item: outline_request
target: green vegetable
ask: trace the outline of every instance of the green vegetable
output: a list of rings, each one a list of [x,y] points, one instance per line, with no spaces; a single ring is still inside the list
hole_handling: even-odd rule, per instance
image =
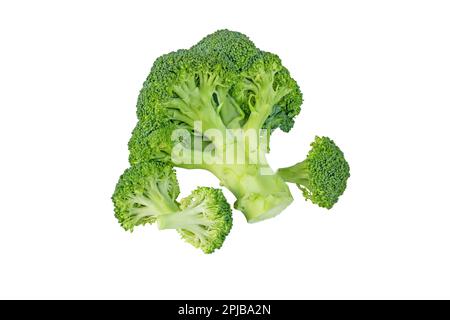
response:
[[[220,30],[206,37],[189,50],[180,50],[163,55],[156,60],[144,84],[139,96],[137,106],[138,123],[129,142],[130,163],[134,165],[154,160],[163,161],[182,168],[208,170],[218,177],[223,185],[233,193],[236,199],[235,207],[243,212],[249,222],[260,221],[277,215],[293,201],[287,183],[272,171],[265,158],[268,147],[267,137],[277,128],[287,132],[293,127],[295,117],[300,111],[302,96],[299,87],[276,55],[259,49],[243,34],[226,30]],[[177,129],[184,129],[187,135],[173,137]],[[243,150],[240,159],[237,150]],[[265,135],[260,129],[268,130]],[[201,121],[200,127],[196,121]],[[247,138],[253,135],[255,139]]]
[[[191,193],[191,195],[181,200],[180,205],[181,212],[158,216],[158,225],[161,230],[166,229],[177,229],[183,238],[195,247],[200,248],[206,253],[211,253],[216,249],[221,247],[232,226],[232,218],[231,209],[221,190],[207,187],[199,187]]]
[[[174,171],[170,166],[156,162],[147,162],[135,165],[126,170],[120,178],[112,198],[114,203],[116,217],[124,229],[131,231],[137,226],[157,222],[159,229],[176,229],[181,234],[182,238],[195,247],[201,249],[206,253],[210,253],[221,247],[232,226],[231,209],[220,189],[201,187],[192,192],[190,196],[181,200],[180,204],[175,200],[179,194],[179,187]]]
[[[235,208],[243,212],[249,222],[261,221],[275,216],[285,209],[293,200],[287,183],[295,183],[301,190],[305,198],[322,207],[330,209],[338,200],[346,188],[350,170],[342,152],[330,138],[317,136],[305,160],[293,166],[273,171],[266,160],[271,134],[278,128],[287,133],[293,126],[295,117],[299,114],[302,101],[302,94],[296,82],[282,64],[280,58],[274,54],[258,49],[248,37],[240,33],[227,30],[219,30],[203,39],[191,48],[168,53],[156,59],[139,95],[137,105],[138,122],[129,141],[129,161],[131,165],[120,178],[112,198],[117,219],[125,230],[133,231],[136,226],[156,223],[160,230],[176,229],[185,241],[209,254],[221,247],[232,226],[231,209],[221,190],[200,186],[187,197],[177,202],[180,191],[173,167],[206,170],[214,174],[236,197]]]
[[[350,176],[350,169],[343,153],[335,143],[329,137],[317,137],[311,144],[312,147],[305,160],[290,167],[279,169],[278,173],[286,182],[295,183],[303,191],[303,196],[319,206],[330,209],[338,200],[345,190],[347,185],[347,180]]]

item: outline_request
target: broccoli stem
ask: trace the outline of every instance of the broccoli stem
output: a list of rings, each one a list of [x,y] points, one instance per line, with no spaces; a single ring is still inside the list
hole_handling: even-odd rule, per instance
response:
[[[160,230],[171,229],[189,229],[195,226],[201,225],[205,226],[210,223],[201,215],[205,208],[201,204],[197,205],[197,206],[183,210],[178,209],[178,212],[171,213],[158,216],[158,227]]]
[[[221,165],[211,169],[211,172],[217,176],[220,180],[222,185],[229,189],[235,196],[237,200],[234,205],[235,208],[243,212],[246,217],[247,221],[251,223],[261,221],[276,216],[293,202],[293,198],[286,183],[265,164],[250,164],[238,165],[234,165]]]
[[[272,104],[270,103],[257,103],[257,107],[254,111],[253,110],[244,126],[244,130],[251,130],[251,129],[255,130],[263,127],[263,124],[270,114],[272,110]]]
[[[213,173],[220,181],[222,185],[228,189],[235,195],[236,199],[234,207],[244,213],[248,222],[252,223],[271,218],[279,214],[288,206],[292,203],[293,198],[287,185],[282,178],[277,175],[269,166],[265,156],[267,145],[260,131],[250,127],[245,130],[243,135],[234,136],[234,141],[230,143],[229,141],[221,146],[217,146],[219,158],[226,161],[207,166],[206,169]],[[238,154],[232,154],[230,162],[226,153],[232,149]],[[261,122],[260,116],[255,116],[255,121]],[[257,139],[257,143],[252,143],[253,139]],[[243,158],[239,151],[244,151]],[[253,129],[254,134],[251,133]]]
[[[307,187],[309,183],[309,164],[307,159],[303,161],[298,163],[292,166],[284,168],[280,168],[277,173],[283,180],[287,182],[294,183]]]
[[[147,189],[144,195],[136,195],[130,199],[132,202],[140,206],[140,207],[131,208],[131,212],[135,219],[138,221],[142,219],[170,213],[180,211],[177,205],[171,197],[167,194],[166,189],[169,186],[164,186],[161,191],[161,186],[156,184],[152,184],[152,187]],[[164,185],[164,181],[160,183]]]

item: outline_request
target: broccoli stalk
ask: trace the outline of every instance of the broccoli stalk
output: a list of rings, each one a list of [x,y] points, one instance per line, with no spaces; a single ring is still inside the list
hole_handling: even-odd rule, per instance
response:
[[[249,222],[257,222],[275,216],[287,207],[293,200],[288,187],[284,181],[273,172],[266,160],[262,130],[265,122],[272,112],[273,108],[285,95],[289,93],[289,89],[283,87],[277,90],[273,89],[276,70],[267,70],[266,62],[260,61],[256,67],[257,71],[250,71],[246,78],[243,90],[250,96],[255,105],[250,105],[251,113],[240,131],[232,130],[228,131],[220,115],[221,107],[227,103],[238,109],[237,104],[230,95],[223,100],[218,96],[217,100],[218,106],[214,107],[212,98],[215,93],[215,88],[220,85],[218,77],[208,76],[201,73],[198,78],[198,84],[192,79],[182,85],[176,86],[176,94],[182,98],[171,99],[169,103],[172,118],[189,125],[209,143],[209,149],[215,151],[216,161],[211,164],[205,163],[207,155],[205,151],[199,156],[204,159],[195,166],[189,161],[186,165],[192,168],[205,169],[211,172],[220,180],[221,184],[229,189],[236,196],[235,208],[243,212]],[[238,149],[243,151],[241,165],[237,154],[230,158],[226,158],[230,149],[237,153]],[[196,119],[201,119],[200,126],[195,125]],[[172,162],[179,159],[175,159],[172,153]],[[249,77],[255,72],[254,79]],[[175,164],[182,166],[183,162]]]
[[[231,209],[220,189],[200,187],[193,191],[189,197],[182,199],[180,205],[175,201],[179,193],[178,183],[174,172],[171,167],[155,162],[148,162],[133,166],[125,171],[119,180],[113,196],[116,216],[124,229],[131,231],[137,226],[157,222],[159,229],[176,229],[186,241],[195,247],[201,249],[206,253],[210,253],[221,247],[232,226]]]
[[[269,136],[277,127],[288,132],[294,124],[294,118],[300,111],[302,95],[297,84],[276,55],[259,50],[245,35],[227,30],[220,30],[206,37],[189,50],[181,50],[161,56],[156,60],[139,96],[137,110],[139,121],[129,143],[131,165],[156,160],[168,162],[175,166],[191,169],[203,169],[212,172],[236,197],[235,207],[243,212],[249,222],[260,221],[275,216],[292,202],[292,197],[286,184],[268,165],[264,155],[266,150],[261,129],[267,129]],[[201,141],[200,146],[185,141],[181,149],[188,152],[180,157],[172,151],[179,148],[180,141],[173,141],[173,132],[179,129],[187,131],[189,136]],[[219,160],[230,151],[244,149],[244,161],[240,162],[236,156],[221,162],[214,161],[208,162],[211,150]],[[249,141],[233,134],[238,128],[244,137],[253,136],[255,141]],[[234,139],[231,143],[224,138],[231,135]],[[192,161],[199,158],[200,162]]]
[[[234,207],[244,213],[248,222],[256,222],[276,216],[292,203],[293,199],[288,187],[284,181],[277,175],[272,172],[270,167],[264,164],[247,164],[245,165],[227,165],[217,166],[210,168],[211,172],[219,178],[222,185],[231,191],[237,199],[234,205]]]
[[[265,158],[266,147],[263,135],[261,131],[265,122],[271,113],[274,107],[290,90],[283,87],[277,90],[273,89],[276,70],[267,70],[266,62],[262,60],[254,67],[257,71],[251,70],[246,76],[245,85],[243,89],[254,101],[254,105],[250,105],[251,113],[242,128],[236,128],[228,130],[220,115],[224,104],[231,104],[239,116],[243,113],[232,96],[217,96],[217,107],[213,105],[215,90],[220,84],[218,77],[206,76],[200,72],[197,86],[191,78],[187,83],[177,86],[177,95],[183,98],[170,100],[171,117],[190,126],[209,143],[209,149],[215,151],[215,158],[212,164],[208,164],[207,158],[208,154],[204,150],[200,150],[202,161],[196,164],[190,161],[183,163],[180,158],[175,159],[172,152],[172,161],[177,165],[189,168],[205,169],[211,172],[220,180],[221,184],[230,190],[236,198],[235,208],[243,212],[249,222],[257,222],[275,216],[287,207],[293,200],[287,185],[270,167]],[[202,120],[199,126],[194,125],[197,118]],[[280,68],[277,64],[272,68]],[[254,79],[249,77],[254,73]],[[178,88],[183,86],[183,92]],[[227,158],[230,151],[232,155]],[[238,150],[244,153],[238,154]]]
[[[350,169],[343,153],[335,143],[329,137],[317,137],[311,144],[312,147],[305,160],[290,167],[282,168],[278,170],[278,175],[283,178],[286,182],[295,183],[303,191],[303,196],[319,206],[329,209],[336,203],[345,190],[347,185],[347,181],[350,176]]]

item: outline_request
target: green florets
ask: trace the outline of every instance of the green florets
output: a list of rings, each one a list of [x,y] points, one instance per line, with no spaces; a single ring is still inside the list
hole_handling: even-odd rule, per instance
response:
[[[263,84],[269,86],[278,94],[268,101],[269,105],[256,129],[267,128],[273,130],[278,127],[287,132],[291,128],[295,117],[300,111],[302,95],[297,84],[276,55],[259,50],[248,37],[240,33],[227,30],[220,30],[207,36],[189,50],[180,50],[166,54],[156,59],[139,95],[137,106],[137,113],[140,121],[144,121],[148,131],[153,131],[170,123],[191,129],[193,121],[200,120],[214,128],[237,128],[243,125],[253,110],[254,98],[267,100],[266,91],[258,91],[254,85],[263,80],[268,82]]]
[[[258,50],[250,39],[244,34],[227,30],[218,30],[204,38],[190,49],[192,51],[206,59],[204,60],[212,70],[218,66],[225,71],[231,72],[237,74],[246,68],[253,57],[258,54]]]
[[[228,203],[221,190],[207,187],[199,187],[187,197],[181,200],[178,211],[171,213],[158,216],[157,219],[159,229],[176,229],[185,241],[209,254],[220,248],[231,229],[232,225],[232,212]]]
[[[128,144],[128,147],[130,151],[129,158],[129,162],[133,165],[141,162],[145,162],[151,159],[170,163],[171,159],[171,152],[173,145],[171,137],[172,133],[176,128],[176,126],[168,121],[167,125],[153,130],[151,128],[152,121],[148,120],[140,120],[135,128],[134,128],[132,136]]]
[[[176,229],[186,241],[195,247],[201,249],[206,253],[210,253],[221,247],[232,226],[232,220],[231,209],[221,190],[207,187],[200,187],[194,191],[187,197],[181,200],[180,204],[176,201],[179,191],[178,183],[176,179],[175,173],[171,167],[157,162],[138,163],[126,170],[119,180],[112,198],[114,203],[115,215],[124,229],[131,231],[137,226],[157,222],[160,229]]]
[[[175,200],[179,193],[179,187],[174,170],[169,166],[156,162],[149,162],[136,165],[129,168],[122,174],[117,184],[112,198],[114,205],[115,215],[122,227],[126,230],[133,231],[134,227],[141,225],[154,223],[158,215],[171,212],[178,209]]]
[[[350,169],[343,153],[333,141],[327,137],[316,137],[313,143],[311,143],[312,148],[309,152],[306,160],[291,167],[279,169],[278,173],[285,181],[295,183],[302,191],[305,198],[322,207],[330,209],[338,200],[345,190],[347,185],[347,180],[350,176]]]
[[[307,156],[307,160],[309,164],[310,180],[309,187],[312,189],[302,188],[304,196],[310,198],[312,202],[326,208],[331,208],[337,202],[340,195],[345,191],[348,179],[350,175],[350,169],[342,151],[339,148],[332,140],[326,137],[316,137],[315,141],[311,144],[312,148]]]
[[[200,248],[206,253],[211,253],[216,249],[220,248],[231,229],[232,225],[232,212],[229,204],[220,189],[201,187],[194,191],[191,195],[181,200],[180,205],[180,209],[184,211],[182,214],[188,214],[188,212],[195,212],[190,221],[197,223],[192,224],[178,230],[184,240],[191,244],[195,247]]]
[[[155,125],[169,120],[166,115],[160,101],[165,101],[171,97],[170,89],[173,83],[177,80],[178,74],[182,72],[183,61],[188,53],[188,50],[179,50],[179,51],[168,53],[156,59],[147,78],[144,83],[138,98],[137,109],[137,114],[139,119],[150,118]]]
[[[272,131],[280,127],[283,131],[288,132],[292,127],[294,123],[294,117],[299,114],[302,101],[302,94],[295,80],[291,77],[289,72],[282,64],[281,60],[277,55],[267,52],[260,51],[257,55],[253,57],[247,68],[241,72],[239,80],[235,83],[231,89],[231,93],[242,108],[247,118],[253,113],[262,113],[256,108],[258,104],[268,104],[269,108],[263,110],[262,123],[256,123],[263,128]]]
[[[277,127],[288,132],[294,124],[294,118],[300,111],[302,95],[296,82],[290,75],[277,55],[259,50],[248,37],[240,33],[227,30],[220,30],[205,37],[197,44],[186,50],[180,50],[163,55],[156,60],[145,82],[138,98],[137,113],[139,121],[129,142],[130,160],[131,164],[155,160],[167,162],[179,167],[194,169],[205,169],[214,173],[220,180],[237,198],[237,202],[242,203],[244,198],[247,205],[241,205],[242,210],[250,210],[256,206],[252,199],[269,199],[262,210],[251,214],[253,220],[258,214],[268,218],[279,212],[279,198],[289,204],[292,198],[286,185],[280,178],[274,176],[271,186],[281,186],[270,191],[264,186],[268,184],[265,177],[255,178],[255,187],[251,190],[242,190],[241,181],[229,179],[228,171],[238,169],[233,163],[228,167],[205,164],[206,161],[188,161],[192,159],[211,159],[209,151],[214,150],[215,155],[224,156],[230,150],[245,150],[245,154],[242,158],[249,163],[254,154],[261,155],[257,167],[268,167],[263,154],[268,149],[262,140],[267,136],[261,135],[259,129],[268,129],[271,134]],[[186,151],[191,151],[191,156],[178,158],[172,152],[175,145],[172,140],[172,131],[182,129],[202,144],[185,142]],[[252,144],[252,150],[246,148],[244,139],[234,136],[226,129],[242,129],[241,132],[251,135],[256,132],[256,143]],[[254,164],[244,163],[239,169],[241,179],[252,175]],[[215,140],[213,134],[218,132],[223,137],[231,137],[233,141]],[[265,197],[266,193],[276,194],[272,197]]]
[[[232,226],[232,210],[221,190],[207,187],[199,187],[178,203],[179,187],[173,167],[207,170],[219,179],[220,185],[228,189],[236,198],[233,208],[242,211],[249,223],[259,222],[276,216],[292,203],[293,199],[287,182],[296,183],[306,199],[321,207],[330,209],[337,201],[346,188],[350,170],[342,152],[330,138],[316,137],[305,160],[293,166],[280,169],[275,174],[267,162],[266,154],[270,149],[270,134],[278,128],[287,133],[293,126],[295,117],[299,114],[303,96],[298,85],[277,55],[260,49],[244,34],[227,30],[219,30],[205,37],[189,49],[183,49],[165,54],[156,59],[138,97],[137,106],[138,122],[128,143],[130,168],[123,173],[118,182],[112,197],[116,217],[123,228],[130,231],[136,226],[157,223],[159,229],[175,229],[186,242],[208,254],[220,249]]]

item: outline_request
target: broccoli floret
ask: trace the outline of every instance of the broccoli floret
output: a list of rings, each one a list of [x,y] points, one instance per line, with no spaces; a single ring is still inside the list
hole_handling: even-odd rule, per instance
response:
[[[278,173],[286,182],[295,183],[303,191],[303,196],[319,206],[329,209],[336,203],[345,190],[347,185],[347,180],[350,176],[350,170],[349,165],[345,158],[343,153],[335,143],[329,137],[316,137],[305,160],[290,167],[279,169]]]
[[[199,187],[188,196],[180,201],[180,206],[181,212],[158,216],[158,225],[161,230],[166,229],[177,229],[185,241],[193,245],[194,247],[202,249],[206,253],[211,253],[216,249],[221,247],[232,226],[232,218],[231,209],[221,190],[207,187]]]
[[[135,165],[126,170],[119,180],[112,198],[115,206],[115,214],[121,225],[126,230],[133,231],[134,227],[157,222],[160,229],[176,229],[187,242],[207,253],[211,253],[221,247],[232,226],[232,220],[231,209],[220,189],[201,187],[194,191],[189,197],[182,199],[179,205],[176,200],[179,193],[179,188],[175,173],[172,167],[158,162],[148,162]]]
[[[265,158],[268,147],[263,138],[278,128],[288,132],[294,124],[294,118],[300,111],[302,96],[299,87],[276,55],[259,50],[248,37],[240,33],[226,30],[220,30],[206,37],[188,50],[180,50],[159,57],[155,62],[144,84],[139,96],[137,107],[138,123],[129,142],[130,161],[132,165],[153,160],[165,161],[180,167],[192,169],[205,169],[216,175],[224,186],[228,188],[236,197],[235,207],[243,212],[249,222],[255,222],[272,217],[279,213],[293,201],[287,184],[272,171]],[[173,152],[175,144],[179,145],[179,137],[173,142],[173,132],[178,129],[187,130],[193,140],[201,140],[200,145],[187,140],[182,145],[185,151],[191,152],[181,156]],[[243,161],[238,160],[237,155],[227,156],[230,150],[244,150]],[[247,137],[255,135],[256,143],[250,144]],[[241,129],[240,134],[230,133],[229,129]],[[217,133],[224,137],[231,137],[231,140],[217,139]],[[210,158],[211,150],[214,155],[214,161],[204,161]],[[269,130],[267,135],[262,134],[261,129]],[[195,124],[201,120],[201,127]]]
[[[136,226],[154,223],[158,215],[176,212],[179,210],[176,200],[179,194],[179,185],[173,168],[164,164],[157,162],[149,162],[133,166],[125,170],[118,182],[112,198],[114,205],[115,215],[122,227],[126,230],[132,231]]]

